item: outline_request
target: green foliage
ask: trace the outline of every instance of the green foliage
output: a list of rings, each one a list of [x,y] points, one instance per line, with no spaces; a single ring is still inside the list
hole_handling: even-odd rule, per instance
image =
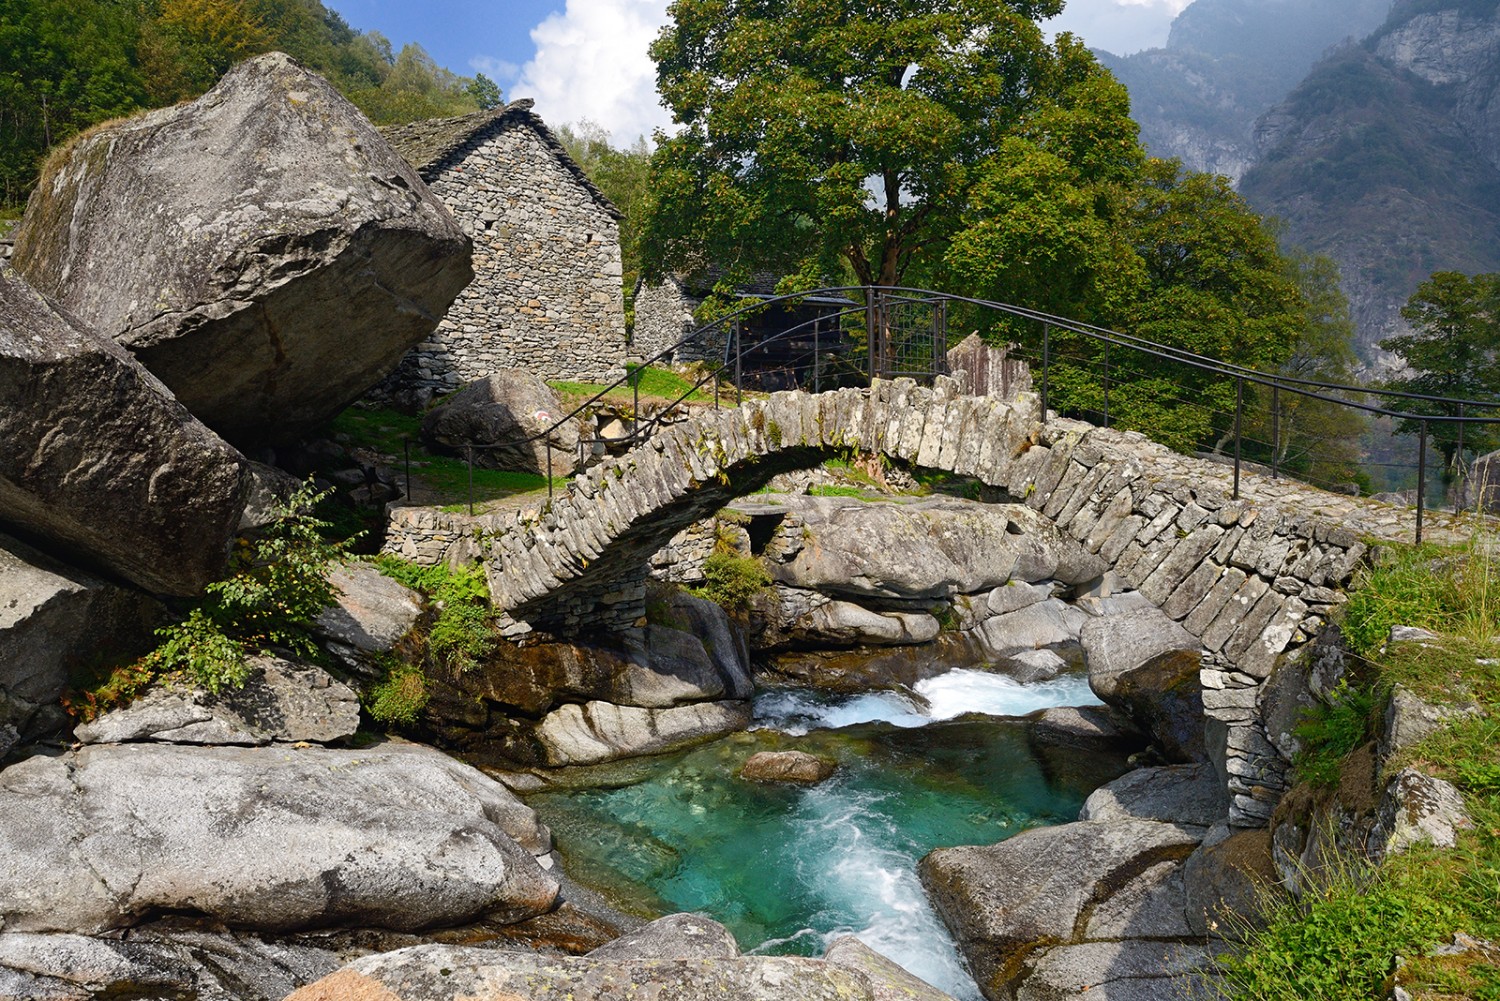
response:
[[[1416,547],[1394,545],[1383,547],[1377,565],[1360,571],[1350,591],[1342,628],[1352,650],[1369,657],[1384,643],[1393,625],[1410,625],[1441,632],[1461,631],[1477,638],[1500,633],[1500,613],[1488,558],[1489,546],[1482,545],[1466,550],[1427,545]]]
[[[440,609],[426,637],[426,660],[432,665],[445,669],[450,675],[465,672],[478,666],[494,649],[498,639],[489,602],[489,589],[483,568],[477,565],[453,567],[447,565],[419,566],[386,553],[376,558],[375,564],[382,573],[410,587],[422,591]]]
[[[767,0],[674,0],[669,23],[652,47],[660,93],[682,129],[674,137],[661,136],[651,165],[650,198],[642,235],[643,269],[648,277],[672,270],[692,270],[708,260],[729,268],[728,285],[759,269],[796,276],[793,283],[806,288],[847,272],[866,284],[898,285],[919,255],[938,257],[976,179],[976,170],[1033,107],[1046,104],[1075,80],[1102,73],[1082,45],[1065,34],[1049,45],[1035,19],[1053,16],[1062,8],[1057,0],[900,0],[874,5],[858,0],[784,3]]]
[[[459,114],[498,104],[501,95],[491,80],[457,76],[437,66],[419,46],[407,45],[397,55],[379,33],[358,33],[317,0],[0,0],[0,117],[7,141],[0,145],[0,205],[14,206],[26,199],[48,150],[101,121],[197,97],[239,60],[271,50],[286,51],[320,73],[378,123]]]
[[[717,551],[705,560],[703,568],[706,580],[702,586],[689,589],[691,593],[711,600],[730,610],[745,610],[756,595],[772,584],[772,577],[758,558]]]
[[[654,366],[639,369],[639,395],[642,400],[670,401],[685,397],[689,401],[707,401],[711,392],[695,387],[696,379],[690,379],[670,369]],[[606,384],[556,380],[547,384],[562,395],[581,401],[589,398],[604,390]],[[610,390],[603,398],[612,402],[630,402],[635,396],[628,381]]]
[[[153,671],[160,673],[183,671],[194,681],[213,692],[242,686],[247,676],[245,660],[248,652],[282,648],[307,657],[319,656],[309,628],[317,614],[335,601],[336,593],[328,578],[329,565],[344,556],[349,542],[330,542],[321,532],[328,524],[310,512],[327,493],[317,493],[310,480],[276,509],[275,518],[254,541],[241,538],[231,559],[232,576],[208,586],[203,600],[180,622],[157,631],[163,643],[146,658]]]
[[[373,719],[384,724],[406,726],[414,724],[430,699],[426,678],[420,668],[412,665],[398,665],[391,668],[384,679],[371,689],[366,701],[368,711]]]
[[[1410,374],[1387,382],[1386,387],[1404,392],[1466,400],[1493,400],[1500,375],[1500,274],[1467,275],[1442,270],[1420,284],[1401,312],[1413,331],[1380,341],[1380,347],[1399,355]],[[1392,409],[1406,412],[1450,416],[1496,416],[1500,409],[1485,410],[1456,403],[1397,399],[1386,404]],[[1429,421],[1429,438],[1444,455],[1445,480],[1457,472],[1459,425]],[[1473,425],[1463,428],[1464,447],[1482,453],[1499,445],[1493,426]],[[1413,419],[1398,421],[1397,433],[1419,434],[1423,423]]]
[[[1377,996],[1396,956],[1418,955],[1451,936],[1457,909],[1439,892],[1444,875],[1405,863],[1392,866],[1377,878],[1352,861],[1318,874],[1325,885],[1307,892],[1302,903],[1286,901],[1272,911],[1265,929],[1252,933],[1246,948],[1220,961],[1223,995],[1246,1001],[1364,1001]]]
[[[1341,681],[1329,695],[1305,712],[1293,731],[1303,745],[1294,762],[1295,773],[1300,780],[1319,786],[1334,785],[1339,780],[1344,758],[1367,739],[1376,696],[1370,691],[1349,686],[1346,681]]]

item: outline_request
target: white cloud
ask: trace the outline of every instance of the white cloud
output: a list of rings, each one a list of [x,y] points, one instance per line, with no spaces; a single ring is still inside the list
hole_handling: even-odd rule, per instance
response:
[[[565,11],[550,16],[530,32],[537,52],[523,68],[508,98],[534,97],[538,114],[554,126],[590,118],[609,131],[617,145],[626,145],[643,135],[649,138],[654,128],[670,126],[670,115],[660,106],[655,89],[655,68],[646,51],[666,20],[667,0],[568,0]]]

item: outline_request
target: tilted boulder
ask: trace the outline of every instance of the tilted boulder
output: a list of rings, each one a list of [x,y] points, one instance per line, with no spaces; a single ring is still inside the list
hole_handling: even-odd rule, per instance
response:
[[[322,79],[283,53],[269,53],[240,63],[202,98],[106,126],[79,139],[41,178],[17,236],[13,263],[29,281],[93,327],[131,350],[199,418],[233,441],[260,441],[309,427],[335,414],[396,366],[404,352],[429,333],[471,276],[469,240],[412,169],[359,112]]]
[[[579,425],[574,420],[552,427],[566,412],[557,395],[539,376],[526,370],[506,369],[470,383],[434,409],[423,419],[421,438],[431,447],[464,454],[466,446],[474,446],[474,464],[489,468],[536,473],[550,469],[552,476],[569,476],[578,466]]]
[[[223,574],[228,546],[238,526],[249,482],[248,461],[179,405],[164,386],[117,345],[93,334],[26,285],[14,272],[0,264],[0,521],[61,551],[80,564],[102,568],[152,593],[188,596]]]

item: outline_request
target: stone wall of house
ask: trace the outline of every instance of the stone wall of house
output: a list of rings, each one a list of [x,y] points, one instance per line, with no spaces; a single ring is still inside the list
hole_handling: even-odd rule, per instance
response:
[[[697,328],[694,311],[702,300],[687,295],[677,281],[669,279],[658,285],[642,284],[635,299],[635,322],[632,337],[632,353],[639,358],[649,358],[670,347]],[[723,334],[711,333],[693,344],[687,345],[673,353],[669,360],[679,363],[698,361],[723,361],[726,339]]]
[[[411,351],[377,394],[390,396],[396,388],[425,397],[448,392],[501,368],[526,368],[548,379],[604,380],[622,376],[626,349],[618,224],[531,126],[511,119],[497,129],[483,130],[450,158],[430,185],[473,241],[474,281],[461,293],[431,336]]]

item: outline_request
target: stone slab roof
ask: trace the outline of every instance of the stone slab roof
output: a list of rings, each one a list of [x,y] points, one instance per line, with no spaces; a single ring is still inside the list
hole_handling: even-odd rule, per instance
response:
[[[486,138],[514,124],[531,128],[559,161],[580,183],[600,206],[617,220],[624,215],[589,178],[568,153],[555,134],[532,109],[534,101],[522,98],[503,107],[445,119],[433,119],[398,125],[384,126],[379,130],[386,139],[418,172],[425,182],[431,183],[475,138]]]

